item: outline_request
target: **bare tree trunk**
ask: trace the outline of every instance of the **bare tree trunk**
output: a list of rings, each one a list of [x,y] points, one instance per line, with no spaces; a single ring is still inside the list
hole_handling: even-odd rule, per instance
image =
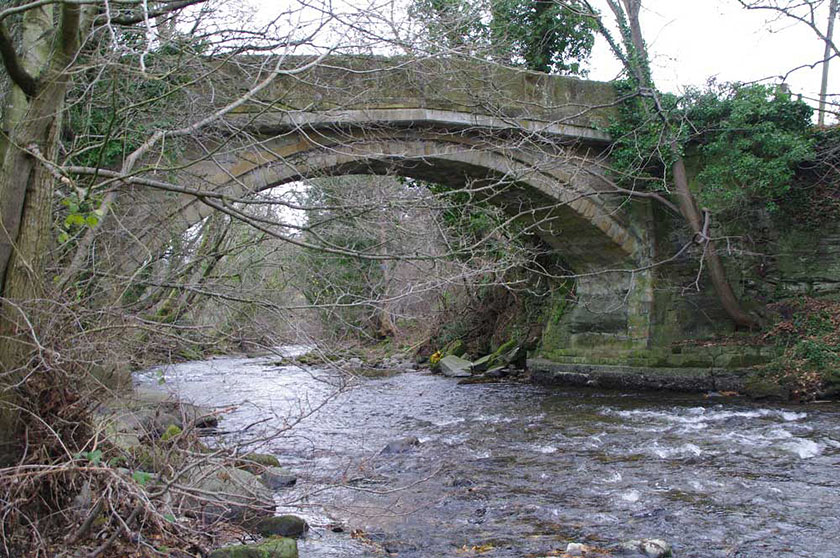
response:
[[[19,61],[23,71],[43,85],[36,91],[25,92],[19,85],[12,86],[11,101],[4,114],[4,145],[0,148],[3,158],[0,173],[0,287],[0,293],[6,301],[26,301],[38,298],[43,292],[43,270],[50,239],[53,177],[49,169],[39,159],[53,160],[57,151],[64,99],[69,79],[63,70],[71,55],[75,55],[75,46],[64,41],[75,41],[78,33],[81,11],[79,7],[66,5],[62,8],[61,21],[58,29],[54,28],[52,6],[45,6],[25,12],[23,20],[23,55]],[[6,302],[0,305],[0,370],[7,371],[16,368],[23,348],[19,334],[31,335],[29,323],[25,323],[21,311]]]
[[[826,104],[829,70],[829,63],[832,56],[832,45],[834,25],[838,9],[838,0],[831,0],[829,11],[829,17],[826,35],[825,48],[823,66],[819,105],[818,122],[820,126],[825,125]]]
[[[10,389],[20,377],[18,370],[27,347],[25,341],[38,333],[30,331],[30,324],[15,303],[37,298],[42,286],[42,272],[51,220],[52,175],[26,150],[36,148],[51,157],[56,151],[59,125],[56,119],[55,104],[63,101],[65,89],[57,82],[53,82],[33,98],[31,87],[46,68],[51,49],[50,32],[53,26],[53,9],[50,5],[25,12],[23,19],[23,55],[10,63],[24,79],[13,82],[3,114],[3,132],[0,138],[0,276],[0,389],[0,434],[0,463],[9,460],[16,442],[19,415],[14,406],[15,393]],[[4,51],[4,61],[9,69],[8,54]],[[11,40],[3,27],[4,39]]]
[[[398,330],[394,322],[392,308],[393,304],[390,300],[391,290],[391,284],[393,279],[392,262],[383,259],[380,263],[382,271],[382,290],[381,295],[383,299],[382,306],[378,311],[378,332],[380,336],[384,338],[397,336]],[[381,214],[379,225],[379,241],[380,247],[379,251],[380,255],[388,255],[387,236],[385,221],[386,217]]]
[[[755,327],[759,324],[756,319],[744,311],[734,293],[719,255],[716,249],[714,241],[709,238],[702,238],[705,243],[705,257],[709,273],[713,286],[724,309],[737,326],[751,328]],[[704,218],[697,206],[693,195],[690,191],[684,161],[681,157],[676,157],[672,169],[680,210],[695,235],[705,236],[708,232],[704,230]],[[672,145],[672,149],[676,152],[676,146]]]

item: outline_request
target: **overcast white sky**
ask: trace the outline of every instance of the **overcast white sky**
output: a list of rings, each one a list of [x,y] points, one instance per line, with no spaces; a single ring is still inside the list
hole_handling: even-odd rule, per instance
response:
[[[769,12],[744,10],[736,0],[644,0],[642,16],[643,31],[651,53],[654,76],[658,88],[679,93],[686,85],[703,86],[711,76],[721,81],[748,82],[766,80],[770,83],[779,83],[784,75],[797,66],[814,63],[822,59],[824,46],[810,29],[801,24],[783,20],[767,23],[774,16]],[[817,99],[820,85],[821,67],[799,70],[786,77],[792,91],[810,100]],[[604,42],[600,41],[596,46],[590,65],[589,79],[604,80],[615,78],[621,67],[609,52]],[[328,0],[334,9],[340,6],[360,8],[373,3],[383,19],[398,18],[412,0]],[[264,16],[299,2],[306,4],[313,0],[250,0]],[[828,91],[840,93],[840,59],[833,61]],[[607,20],[611,14],[602,0],[594,0],[595,5],[601,5]],[[821,16],[820,25],[824,28],[828,13]],[[840,37],[840,24],[835,35]]]
[[[767,23],[770,12],[744,10],[735,0],[647,0],[643,3],[642,26],[651,52],[654,76],[660,88],[677,92],[685,85],[702,86],[709,77],[717,77],[719,81],[734,81],[747,82],[781,75],[802,64],[812,64],[822,58],[824,46],[804,25],[785,22]],[[812,70],[799,70],[787,78],[793,92],[816,98],[819,91],[821,71],[819,67]],[[600,43],[594,54],[590,75],[592,79],[608,80],[615,76],[620,68],[607,51],[606,45]],[[828,92],[840,92],[840,60],[833,60]],[[776,77],[771,83],[779,83],[782,77]],[[840,36],[840,24],[836,30]]]

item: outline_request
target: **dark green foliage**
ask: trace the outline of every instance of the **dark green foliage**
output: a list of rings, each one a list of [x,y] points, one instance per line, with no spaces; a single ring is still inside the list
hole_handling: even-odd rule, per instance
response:
[[[311,211],[307,215],[311,243],[344,253],[314,249],[305,249],[300,257],[305,279],[302,291],[308,303],[317,308],[323,325],[328,332],[339,337],[377,338],[377,302],[383,295],[384,261],[355,256],[356,254],[374,256],[385,248],[381,238],[388,216],[367,204],[363,197],[349,198],[348,193],[358,194],[359,185],[351,177],[347,183],[340,180],[323,180],[312,183],[307,194],[307,205],[324,208]]]
[[[67,149],[67,163],[97,169],[118,169],[129,154],[139,148],[157,130],[177,127],[186,112],[182,108],[185,98],[181,88],[189,81],[189,71],[182,67],[184,55],[194,51],[187,40],[167,45],[160,50],[149,54],[146,59],[148,74],[137,72],[138,63],[135,55],[128,55],[102,72],[97,66],[79,75],[68,99],[68,109],[63,132],[63,142]],[[63,244],[74,238],[87,227],[95,227],[103,214],[100,210],[103,194],[90,186],[100,180],[97,176],[78,178],[77,188],[67,189],[58,216],[58,241]],[[159,160],[173,161],[181,154],[178,140],[167,142]],[[94,60],[109,53],[97,52],[93,49],[85,55]]]
[[[377,295],[375,288],[381,277],[380,265],[375,261],[349,256],[336,255],[316,250],[307,250],[302,257],[308,270],[307,282],[303,291],[308,303],[316,307],[322,315],[322,323],[335,334],[350,334],[362,337],[372,334],[374,309],[374,305]],[[364,251],[373,244],[360,240],[346,245],[348,249]]]
[[[450,233],[452,242],[451,247],[460,247],[461,251],[455,255],[464,261],[480,257],[501,260],[508,254],[511,243],[521,231],[515,223],[509,223],[503,209],[492,204],[487,196],[478,196],[475,192],[453,189],[437,184],[411,180],[407,181],[412,187],[427,188],[437,196],[441,220]],[[500,185],[499,192],[504,187]]]
[[[663,121],[656,115],[652,100],[636,94],[637,87],[630,81],[619,81],[614,83],[618,94],[623,100],[618,107],[618,117],[607,129],[613,140],[610,155],[610,160],[620,183],[628,188],[646,190],[665,190],[665,183],[670,182],[670,169],[673,162],[673,155],[665,143],[666,138]],[[662,110],[668,113],[672,118],[679,117],[678,98],[670,94],[662,94]]]
[[[779,201],[782,212],[786,222],[800,228],[820,229],[826,225],[840,220],[840,174],[837,170],[840,166],[840,127],[835,126],[831,128],[819,128],[813,131],[815,156],[813,160],[806,161],[799,166],[793,185]]]
[[[494,0],[489,4],[492,16],[489,27],[492,43],[499,46],[499,53],[507,52],[511,62],[539,72],[559,74],[582,74],[581,64],[589,55],[594,44],[593,19],[577,14],[569,5],[549,0]]]
[[[546,0],[415,0],[411,14],[425,26],[429,44],[438,49],[450,49],[462,54],[489,58],[495,61],[523,67],[538,72],[561,74],[583,74],[581,64],[589,55],[594,43],[593,20],[578,14],[574,9],[574,2],[560,3]]]
[[[789,94],[779,93],[769,86],[754,85],[750,86],[726,86],[701,92],[693,90],[684,98],[691,145],[695,146],[699,161],[699,171],[695,177],[702,186],[699,195],[701,203],[713,210],[722,211],[747,203],[761,203],[772,211],[778,208],[776,200],[790,189],[797,166],[814,158],[814,143],[810,120],[812,109],[803,102],[793,100]]]
[[[487,39],[487,29],[481,18],[482,10],[481,5],[464,0],[415,0],[411,8],[411,16],[422,22],[425,28],[426,38],[431,45],[436,45],[440,48],[458,49],[462,50],[486,43]]]
[[[109,67],[109,74],[90,76],[90,83],[80,84],[80,88],[72,93],[79,97],[71,100],[66,136],[72,143],[71,162],[77,165],[92,167],[112,168],[122,161],[124,157],[142,145],[154,130],[177,125],[178,103],[183,101],[180,88],[187,77],[176,78],[177,74],[171,79],[155,79],[129,71],[131,61],[127,59],[125,67],[115,66]],[[165,60],[160,56],[160,64],[177,65],[177,60]],[[164,72],[175,68],[160,68]],[[148,115],[155,115],[152,120]]]
[[[662,107],[671,123],[679,124],[678,153],[686,157],[689,168],[694,171],[693,186],[701,206],[719,214],[743,209],[748,206],[762,206],[772,211],[778,210],[778,200],[790,190],[797,168],[815,157],[814,136],[810,122],[811,109],[804,103],[765,85],[711,85],[705,90],[690,90],[682,97],[662,94]],[[630,188],[666,191],[670,182],[670,169],[674,156],[665,142],[664,123],[655,115],[649,99],[633,95],[629,83],[618,84],[619,91],[629,97],[620,107],[620,119],[608,129],[617,142],[611,156],[621,182]]]

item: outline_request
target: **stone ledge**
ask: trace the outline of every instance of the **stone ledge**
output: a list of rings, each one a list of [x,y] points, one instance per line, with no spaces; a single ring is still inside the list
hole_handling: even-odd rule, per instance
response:
[[[528,359],[527,364],[533,381],[540,384],[585,386],[612,389],[647,389],[692,392],[721,391],[742,391],[748,370],[713,368],[680,368],[625,366],[615,365],[558,363],[543,359]]]

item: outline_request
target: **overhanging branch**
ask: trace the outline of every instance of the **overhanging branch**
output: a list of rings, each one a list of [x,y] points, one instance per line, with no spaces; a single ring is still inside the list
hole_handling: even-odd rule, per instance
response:
[[[2,56],[3,64],[13,83],[21,89],[27,97],[32,98],[38,93],[38,81],[22,67],[20,58],[15,50],[13,41],[5,24],[0,21],[0,56]]]
[[[149,9],[146,13],[141,9],[138,13],[111,18],[111,23],[118,25],[133,25],[145,21],[146,19],[153,18],[170,13],[177,10],[194,5],[206,2],[208,0],[176,0],[167,3],[155,9]]]

